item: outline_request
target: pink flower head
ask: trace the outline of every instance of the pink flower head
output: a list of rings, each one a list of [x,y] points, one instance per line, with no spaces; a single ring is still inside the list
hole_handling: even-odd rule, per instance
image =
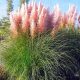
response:
[[[75,5],[70,5],[69,8],[67,15],[68,15],[68,24],[75,25],[75,22],[77,18],[77,13]]]
[[[30,15],[30,21],[34,20],[36,22],[38,18],[37,8],[37,4],[34,4]]]
[[[22,31],[25,32],[27,31],[30,25],[29,16],[28,9],[26,9],[26,11],[22,17]]]
[[[34,37],[36,32],[37,26],[38,15],[37,10],[37,4],[33,4],[33,6],[30,16],[30,33],[32,37]]]
[[[11,27],[10,28],[11,32],[14,32],[12,33],[17,34],[18,29],[19,30],[21,22],[21,19],[20,10],[17,10],[17,11],[13,13],[12,11],[10,14],[10,19]]]
[[[12,14],[10,14],[10,21],[11,23],[10,30],[12,34],[17,35],[18,34],[17,29],[17,25],[14,23]]]
[[[53,13],[50,13],[47,8],[46,8],[40,3],[38,6],[37,4],[33,2],[34,3],[25,4],[27,3],[23,4],[22,3],[21,9],[17,10],[18,11],[11,12],[10,17],[11,28],[10,26],[11,32],[15,33],[13,34],[18,34],[18,32],[27,32],[27,31],[31,33],[29,34],[33,37],[38,33],[42,33],[44,31],[49,30],[53,28],[55,29],[53,29],[54,31],[52,32],[56,32],[56,29],[58,32],[58,29],[62,28],[60,27],[65,27],[70,26],[68,25],[74,26],[76,21],[77,15],[76,7],[74,5],[70,6],[68,12],[64,14],[61,13],[60,9],[58,4],[54,6],[54,10]],[[78,18],[79,23],[80,23],[80,19]]]
[[[13,12],[15,13],[11,12],[10,15],[10,22],[14,22],[17,27],[21,22],[21,19],[20,10],[16,10],[18,11]]]
[[[59,25],[61,18],[61,12],[59,8],[59,5],[58,4],[54,6],[53,19],[53,25],[54,27],[59,26]]]
[[[28,10],[29,16],[31,14],[32,8],[33,7],[31,3],[29,3],[28,6]]]
[[[47,17],[47,13],[45,8],[43,6],[43,8],[40,15],[39,14],[38,25],[38,30],[39,32],[43,32],[46,26],[47,22],[46,21]]]
[[[27,8],[27,4],[25,3],[26,4],[22,4],[20,12],[22,17],[23,16],[24,16]]]
[[[34,38],[36,34],[37,29],[35,21],[33,21],[35,20],[31,21],[30,26],[30,34],[32,38]]]
[[[38,17],[40,15],[42,10],[43,6],[40,2],[38,8]]]
[[[66,27],[68,23],[68,16],[64,13],[61,18],[61,19],[60,23],[62,27]]]

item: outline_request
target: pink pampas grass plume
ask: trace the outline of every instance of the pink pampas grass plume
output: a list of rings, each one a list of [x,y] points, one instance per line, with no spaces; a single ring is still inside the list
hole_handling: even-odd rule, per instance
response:
[[[10,14],[10,22],[11,24],[10,29],[12,33],[13,34],[17,35],[18,33],[19,28],[20,30],[21,19],[20,10],[17,10],[17,11],[13,13],[12,11]]]
[[[47,14],[46,15],[46,10],[43,6],[43,8],[40,15],[39,14],[38,25],[38,30],[39,32],[43,32],[45,27],[46,27],[45,24],[46,24],[46,20]]]
[[[37,27],[35,21],[33,21],[35,20],[31,21],[30,26],[30,34],[33,39],[36,35],[37,29]]]
[[[60,25],[61,16],[62,16],[60,9],[58,4],[54,6],[53,19],[53,27],[56,27]]]
[[[69,5],[69,9],[67,14],[68,18],[68,24],[73,25],[74,27],[75,23],[75,22],[77,18],[77,11],[75,5]]]
[[[25,32],[29,29],[30,24],[29,17],[28,9],[26,9],[26,11],[24,15],[22,17],[22,31]]]

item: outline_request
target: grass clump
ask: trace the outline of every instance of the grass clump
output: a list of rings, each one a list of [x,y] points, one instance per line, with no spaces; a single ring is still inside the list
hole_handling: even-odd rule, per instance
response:
[[[7,71],[8,71],[10,75],[8,79],[11,80],[50,80],[55,79],[57,80],[56,73],[58,63],[57,60],[57,55],[58,55],[56,51],[55,53],[53,49],[52,51],[50,48],[50,43],[51,43],[53,39],[52,38],[49,34],[43,34],[33,39],[29,36],[23,34],[14,39],[12,39],[8,42],[8,46],[6,48],[3,52],[2,54],[4,63],[5,66]]]
[[[54,39],[52,44],[51,45],[52,49],[56,50],[55,51],[60,53],[60,56],[58,58],[58,64],[59,62],[58,70],[58,74],[57,75],[62,77],[66,80],[79,80],[80,74],[79,75],[80,71],[80,33],[78,29],[71,30],[73,29],[70,28],[68,29],[63,29],[57,32],[57,33]]]
[[[6,68],[10,75],[8,79],[9,80],[79,80],[80,62],[80,44],[80,33],[78,29],[74,29],[74,31],[71,29],[60,29],[55,35],[55,37],[50,37],[52,36],[48,34],[50,33],[41,34],[36,37],[33,40],[29,35],[25,34],[22,34],[16,38],[11,38],[9,42],[6,44],[8,44],[6,48],[2,53],[4,64]]]

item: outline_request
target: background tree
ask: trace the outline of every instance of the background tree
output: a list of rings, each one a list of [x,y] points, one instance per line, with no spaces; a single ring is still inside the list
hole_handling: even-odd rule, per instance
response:
[[[30,1],[28,0],[24,0],[28,3]]]
[[[20,7],[21,5],[21,4],[26,2],[27,3],[30,1],[28,0],[20,0]]]
[[[13,9],[13,0],[7,0],[7,15],[9,15],[9,14]]]

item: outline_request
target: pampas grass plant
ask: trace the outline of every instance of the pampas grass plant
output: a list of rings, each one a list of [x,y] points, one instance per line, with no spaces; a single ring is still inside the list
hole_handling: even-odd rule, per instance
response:
[[[80,46],[80,34],[79,29],[75,29],[74,27],[76,22],[76,18],[77,14],[75,6],[70,6],[68,13],[64,14],[62,14],[59,8],[59,4],[54,7],[54,11],[51,15],[50,12],[41,4],[39,4],[39,6],[35,3],[29,4],[27,5],[26,3],[22,5],[21,9],[18,10],[10,13],[10,22],[11,24],[10,29],[11,33],[9,38],[8,36],[8,40],[2,43],[1,48],[0,55],[3,57],[1,58],[4,66],[9,75],[8,79],[6,80],[74,80],[79,79],[80,67]],[[6,45],[3,44],[5,43]]]
[[[56,76],[56,72],[58,64],[58,60],[57,62],[58,56],[57,57],[58,53],[56,52],[53,51],[55,50],[51,50],[50,45],[50,41],[51,43],[53,39],[52,38],[47,32],[46,34],[39,36],[36,38],[32,40],[30,37],[23,35],[20,36],[15,39],[14,39],[9,42],[8,41],[9,47],[5,47],[7,48],[3,51],[4,53],[2,54],[3,56],[4,63],[6,68],[10,75],[9,78],[9,80],[47,80],[54,79],[58,78]]]

